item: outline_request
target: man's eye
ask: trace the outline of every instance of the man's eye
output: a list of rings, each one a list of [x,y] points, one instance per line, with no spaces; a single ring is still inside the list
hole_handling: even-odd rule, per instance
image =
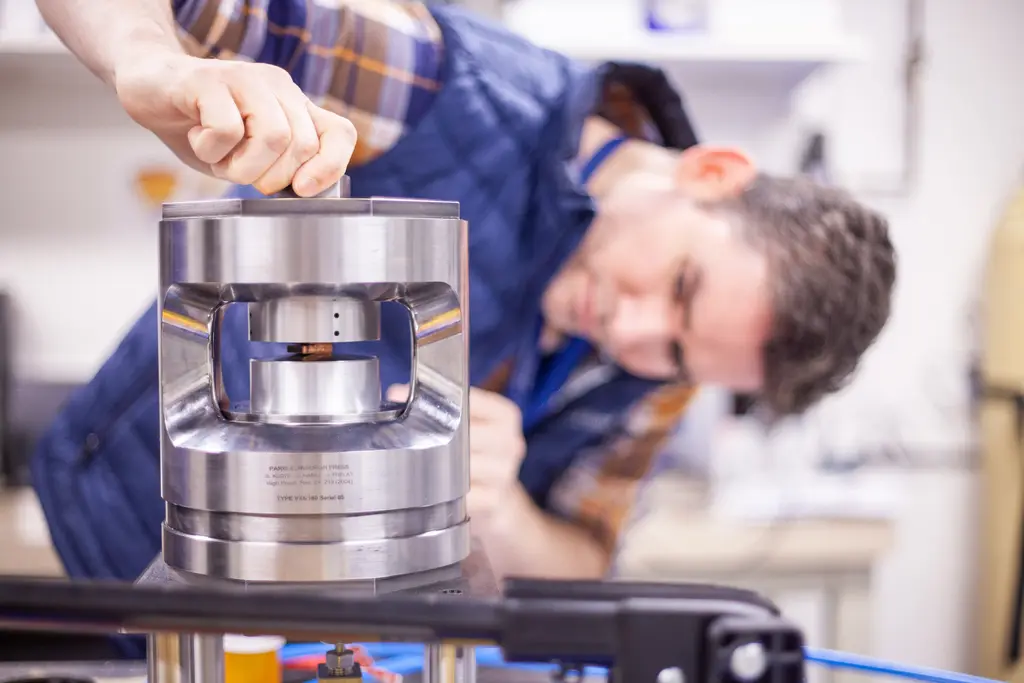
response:
[[[674,282],[673,285],[672,297],[675,302],[680,303],[683,301],[684,295],[686,288],[686,272],[685,269],[679,273]]]
[[[687,383],[692,383],[692,378],[686,363],[683,346],[678,342],[673,342],[670,347],[670,351],[672,356],[676,375],[676,381]]]
[[[678,371],[682,372],[684,368],[683,350],[681,344],[674,342],[671,345],[672,362]]]

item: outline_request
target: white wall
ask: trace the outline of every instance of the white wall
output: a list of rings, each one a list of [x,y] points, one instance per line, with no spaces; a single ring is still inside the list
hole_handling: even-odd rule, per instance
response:
[[[968,668],[974,481],[965,469],[955,467],[971,444],[965,375],[970,351],[968,313],[984,256],[986,237],[1008,193],[1020,183],[1024,158],[1024,3],[1019,0],[929,0],[926,4],[926,45],[917,182],[907,196],[888,196],[867,190],[894,186],[900,174],[901,115],[898,82],[904,3],[896,0],[845,0],[847,19],[869,47],[866,63],[825,72],[800,95],[798,118],[709,95],[692,99],[693,108],[705,138],[748,143],[768,169],[792,169],[800,133],[808,124],[823,125],[830,131],[837,176],[889,213],[902,260],[894,321],[850,390],[818,411],[816,427],[827,439],[839,434],[868,448],[901,445],[921,464],[936,467],[914,476],[895,550],[881,569],[875,619],[876,652],[913,662],[962,669]],[[117,333],[150,300],[155,278],[154,216],[135,197],[131,179],[138,164],[169,161],[167,154],[145,134],[133,130],[95,88],[74,87],[74,69],[55,79],[49,71],[0,57],[0,285],[14,293],[18,313],[17,366],[26,377],[84,380],[108,351]],[[188,194],[207,192],[192,180]],[[771,4],[781,11],[793,0]]]
[[[1018,29],[1024,25],[1024,4],[1016,0],[930,0],[925,3],[926,54],[921,87],[921,118],[916,182],[908,196],[886,196],[864,191],[863,197],[888,211],[900,253],[899,289],[892,323],[849,390],[818,411],[811,421],[825,441],[842,439],[878,449],[896,445],[922,470],[910,477],[894,549],[880,568],[874,608],[874,653],[904,661],[968,671],[971,661],[977,482],[964,463],[970,460],[971,432],[967,370],[971,355],[970,314],[987,249],[987,237],[1008,196],[1024,179],[1024,50]],[[838,70],[804,94],[806,110],[825,117],[838,143],[840,177],[855,188],[889,183],[885,147],[899,145],[900,110],[882,92],[887,76],[877,59],[886,53],[894,56],[902,3],[889,0],[851,0],[845,3],[850,23],[875,44],[875,63]],[[889,124],[877,115],[888,111]]]
[[[907,195],[891,195],[883,188],[896,185],[902,111],[895,97],[904,2],[889,0],[846,0],[847,25],[867,40],[870,46],[868,63],[831,70],[808,85],[800,98],[801,116],[793,120],[824,123],[832,133],[838,178],[889,214],[900,255],[899,283],[892,323],[849,390],[822,406],[807,421],[823,443],[847,448],[853,443],[880,453],[895,450],[920,470],[909,476],[894,549],[878,570],[873,623],[874,654],[904,661],[965,671],[971,666],[977,482],[967,465],[973,458],[967,375],[972,349],[971,313],[986,255],[988,234],[1008,197],[1024,179],[1024,46],[1017,30],[1024,25],[1024,4],[1016,0],[929,0],[924,3],[926,50],[920,93],[920,131],[915,183]]]
[[[12,295],[15,314],[14,365],[19,377],[59,381],[80,381],[88,378],[116,342],[120,331],[152,301],[156,287],[156,224],[159,214],[141,199],[135,186],[135,172],[148,166],[181,167],[155,138],[132,124],[113,99],[86,71],[66,58],[39,55],[17,56],[0,54],[0,233],[0,288]],[[211,193],[211,185],[182,170],[182,197]]]
[[[950,458],[929,458],[933,453],[958,452],[967,430],[967,388],[964,375],[972,340],[967,318],[984,261],[988,235],[1009,193],[1019,186],[1024,168],[1024,46],[1017,29],[1024,25],[1024,4],[1016,0],[933,0],[926,3],[927,63],[922,91],[922,122],[918,184],[909,197],[887,202],[901,252],[900,290],[890,335],[866,365],[858,386],[851,389],[874,402],[876,417],[889,412],[905,443],[933,462],[949,462]],[[878,653],[916,662],[964,670],[969,666],[974,552],[976,483],[965,470],[939,469],[917,475],[900,525],[896,550],[880,570],[874,634]]]

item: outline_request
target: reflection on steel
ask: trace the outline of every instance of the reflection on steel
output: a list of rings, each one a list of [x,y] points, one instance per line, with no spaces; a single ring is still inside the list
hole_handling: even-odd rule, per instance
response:
[[[221,635],[199,634],[180,634],[154,633],[148,637],[147,646],[148,652],[147,673],[149,682],[170,683],[224,683],[223,642]]]

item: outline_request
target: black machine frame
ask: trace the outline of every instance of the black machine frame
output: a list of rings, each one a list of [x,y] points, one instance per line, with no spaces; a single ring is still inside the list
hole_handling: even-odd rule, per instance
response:
[[[587,665],[609,667],[611,680],[623,683],[655,683],[664,671],[676,669],[686,683],[801,683],[804,679],[803,636],[799,629],[782,617],[772,603],[752,591],[697,584],[507,580],[501,597],[489,599],[440,594],[399,594],[371,597],[318,596],[305,593],[267,592],[258,595],[169,586],[156,587],[116,582],[31,580],[0,580],[0,630],[106,633],[148,633],[152,632],[276,634],[295,640],[326,640],[332,642],[398,641],[497,644],[508,661],[559,662],[565,670],[580,670]],[[729,661],[740,646],[759,642],[765,664],[755,676],[739,676]]]

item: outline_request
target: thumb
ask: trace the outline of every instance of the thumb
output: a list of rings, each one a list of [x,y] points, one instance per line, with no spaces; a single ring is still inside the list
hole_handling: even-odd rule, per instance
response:
[[[339,180],[344,173],[354,152],[356,141],[356,129],[349,120],[308,102],[307,109],[318,134],[320,143],[318,153],[303,164],[297,171],[292,182],[297,187],[306,187],[310,195],[320,192]]]

